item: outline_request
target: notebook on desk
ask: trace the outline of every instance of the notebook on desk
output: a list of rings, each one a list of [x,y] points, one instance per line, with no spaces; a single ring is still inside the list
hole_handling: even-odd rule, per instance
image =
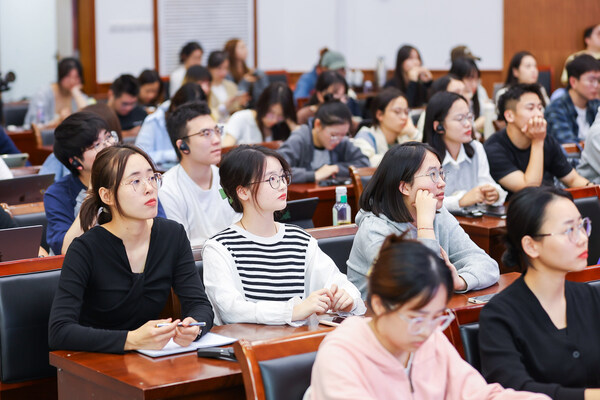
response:
[[[297,225],[304,229],[315,228],[312,219],[317,206],[319,202],[319,198],[317,197],[310,198],[288,201],[285,209],[279,213],[276,214],[276,221],[284,223],[288,223]]]
[[[38,257],[38,253],[41,242],[43,230],[43,225],[36,225],[34,226],[12,228],[0,230],[0,262],[32,258]]]
[[[0,203],[6,203],[10,205],[39,202],[43,200],[44,194],[46,190],[54,181],[54,174],[46,174],[44,175],[31,175],[4,180],[0,180]]]

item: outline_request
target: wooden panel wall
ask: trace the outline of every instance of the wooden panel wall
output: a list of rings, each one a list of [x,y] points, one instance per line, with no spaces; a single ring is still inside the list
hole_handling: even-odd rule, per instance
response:
[[[547,65],[553,67],[553,88],[561,87],[560,78],[565,59],[574,52],[583,49],[583,30],[588,26],[600,23],[600,0],[579,0],[575,1],[563,0],[504,0],[504,69],[505,71],[513,54],[522,50],[528,50],[536,56],[538,65]]]

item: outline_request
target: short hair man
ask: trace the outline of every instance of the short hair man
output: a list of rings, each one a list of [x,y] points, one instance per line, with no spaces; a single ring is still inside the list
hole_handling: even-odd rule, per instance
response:
[[[329,50],[325,50],[322,54],[317,65],[312,70],[301,75],[301,76],[297,82],[294,92],[294,98],[295,102],[299,98],[305,98],[310,96],[315,88],[318,77],[323,71],[330,70],[335,70],[345,77],[346,71],[345,71],[347,64],[343,55],[339,52]]]
[[[566,66],[577,56],[583,54],[588,54],[599,60],[600,60],[600,24],[596,24],[598,25],[593,25],[586,28],[583,33],[583,41],[585,49],[572,54],[566,59],[565,64],[561,76],[561,81],[563,85],[567,85],[568,81],[568,75]]]
[[[586,53],[576,57],[567,65],[568,81],[567,92],[550,103],[546,109],[545,116],[548,123],[548,133],[560,143],[575,143],[585,140],[590,127],[593,123],[600,103],[598,96],[600,92],[600,62]]]
[[[568,187],[576,187],[588,185],[589,181],[578,174],[569,163],[562,151],[561,147],[554,138],[546,135],[546,122],[544,118],[542,96],[538,85],[518,84],[508,89],[499,99],[499,117],[504,119],[507,124],[506,128],[494,133],[484,144],[490,165],[490,173],[494,179],[510,192],[516,192],[527,186],[553,185],[555,177]]]
[[[167,130],[180,163],[165,173],[163,177],[163,184],[159,193],[159,197],[165,209],[167,217],[180,223],[184,226],[192,246],[200,246],[208,239],[238,220],[241,216],[236,213],[221,193],[219,171],[216,165],[221,161],[221,129],[216,123],[206,102],[198,101],[181,105],[167,117]]]
[[[139,84],[137,80],[133,75],[125,74],[120,76],[112,83],[108,93],[108,106],[115,111],[119,119],[121,125],[123,137],[135,137],[137,134],[147,114],[143,107],[138,104]]]

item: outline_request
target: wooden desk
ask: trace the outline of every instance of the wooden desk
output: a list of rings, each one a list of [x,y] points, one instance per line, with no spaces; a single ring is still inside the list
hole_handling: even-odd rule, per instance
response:
[[[15,178],[18,177],[33,175],[37,175],[42,167],[39,165],[37,166],[28,166],[11,168],[10,170]]]
[[[28,130],[9,131],[5,131],[19,150],[24,153],[28,153],[30,162],[35,165],[41,165],[52,152],[52,146],[38,147],[38,142],[32,129],[26,129]]]
[[[32,203],[27,203],[12,205],[8,205],[8,209],[12,215],[12,216],[29,214],[41,212],[45,212],[44,203],[42,202],[36,202]]]
[[[504,237],[506,233],[506,220],[498,217],[486,216],[476,218],[472,218],[457,216],[456,218],[461,226],[473,241],[489,255],[498,262],[501,274],[512,271],[502,264],[501,257],[505,250]]]
[[[315,183],[292,183],[288,188],[288,196],[289,200],[296,200],[314,197],[318,197],[319,201],[313,217],[313,222],[315,227],[331,226],[333,221],[332,218],[332,210],[335,203],[335,190],[336,186],[320,186]],[[352,222],[357,212],[354,208],[355,201],[353,185],[345,185],[347,188],[347,197],[348,203],[351,207],[352,211]]]
[[[130,399],[159,399],[177,398],[214,399],[245,399],[242,375],[239,364],[234,362],[203,358],[198,358],[195,352],[151,359],[134,351],[123,355],[65,351],[50,352],[50,363],[57,368],[58,390],[59,399],[87,399],[91,398]],[[211,331],[228,336],[252,340],[276,338],[307,331],[308,327],[270,326],[251,324],[233,324],[215,327]],[[332,329],[321,326],[316,329]]]
[[[497,293],[503,290],[519,278],[521,274],[517,272],[511,272],[500,275],[499,281],[495,284],[487,288],[481,290],[464,293],[455,293],[448,304],[448,308],[454,311],[470,308],[482,308],[484,304],[476,304],[468,302],[468,298],[489,294]]]

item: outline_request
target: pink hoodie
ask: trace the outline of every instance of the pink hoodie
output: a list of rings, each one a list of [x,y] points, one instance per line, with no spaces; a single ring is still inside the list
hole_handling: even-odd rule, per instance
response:
[[[311,400],[334,399],[420,399],[474,400],[491,399],[550,399],[545,395],[504,389],[500,384],[487,384],[479,372],[463,360],[441,331],[434,332],[414,355],[411,376],[413,391],[404,367],[393,355],[381,345],[368,325],[370,318],[350,317],[326,337],[320,346],[312,372]]]

